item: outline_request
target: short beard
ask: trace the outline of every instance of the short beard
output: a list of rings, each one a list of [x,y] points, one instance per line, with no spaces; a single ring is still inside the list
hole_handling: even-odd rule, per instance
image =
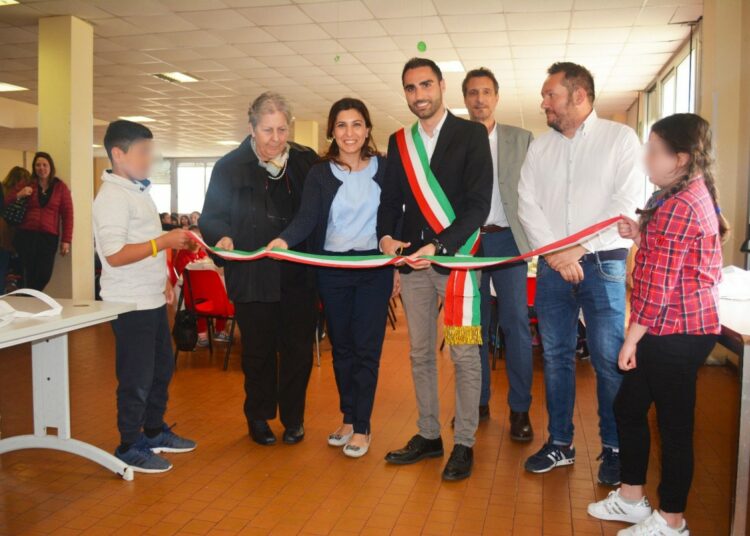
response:
[[[432,118],[436,114],[440,108],[442,103],[442,99],[436,101],[432,101],[432,106],[427,109],[423,110],[418,110],[415,105],[413,108],[410,104],[409,107],[413,114],[419,118],[424,120]]]

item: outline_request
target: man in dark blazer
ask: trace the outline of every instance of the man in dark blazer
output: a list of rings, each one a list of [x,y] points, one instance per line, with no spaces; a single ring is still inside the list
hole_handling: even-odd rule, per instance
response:
[[[401,269],[401,293],[409,326],[410,354],[419,415],[418,432],[404,448],[388,453],[385,460],[394,464],[410,464],[425,458],[443,456],[443,447],[440,430],[436,353],[438,297],[445,298],[448,272],[417,258],[423,255],[454,255],[484,222],[489,211],[492,188],[492,162],[486,131],[482,125],[457,118],[447,111],[443,102],[445,84],[439,66],[425,58],[413,58],[407,62],[402,73],[402,81],[408,106],[418,119],[418,133],[431,170],[455,212],[455,219],[437,234],[429,224],[409,185],[396,134],[389,139],[388,162],[382,190],[377,229],[380,247],[384,253],[393,255],[402,250],[411,257],[410,266]],[[473,448],[478,420],[477,410],[481,385],[481,369],[478,346],[474,344],[455,344],[449,349],[455,368],[456,413],[453,450],[443,472],[444,480],[458,480],[469,477],[473,463]]]
[[[468,71],[462,85],[464,102],[472,120],[485,126],[488,134],[493,163],[494,179],[490,213],[481,230],[481,255],[488,257],[515,257],[530,250],[525,232],[518,217],[518,186],[521,168],[533,137],[531,132],[517,127],[495,123],[494,113],[499,101],[499,85],[492,71],[484,67]],[[482,306],[481,312],[483,343],[480,351],[482,368],[482,387],[479,409],[480,420],[489,418],[490,379],[489,346],[491,311],[491,285],[497,297],[497,317],[504,340],[509,390],[507,401],[510,408],[510,438],[517,441],[532,441],[533,431],[528,414],[531,401],[531,391],[533,372],[531,337],[529,326],[527,290],[527,262],[520,262],[483,271],[481,284]]]

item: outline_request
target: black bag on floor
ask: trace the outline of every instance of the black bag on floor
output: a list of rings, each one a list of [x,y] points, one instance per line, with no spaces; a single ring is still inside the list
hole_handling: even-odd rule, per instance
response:
[[[186,310],[179,310],[176,315],[172,333],[177,350],[182,351],[193,351],[198,341],[197,322],[197,317],[193,312]]]

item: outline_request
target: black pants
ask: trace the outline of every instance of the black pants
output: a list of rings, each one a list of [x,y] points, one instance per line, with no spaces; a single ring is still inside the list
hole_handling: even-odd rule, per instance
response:
[[[51,278],[60,237],[48,233],[18,229],[14,235],[13,244],[20,259],[22,269],[23,287],[43,291]]]
[[[650,437],[648,414],[651,403],[655,404],[662,447],[661,470],[661,480],[658,490],[660,498],[660,508],[666,513],[681,513],[685,511],[693,473],[693,437],[697,371],[706,359],[716,342],[716,335],[678,335],[656,336],[646,334],[637,345],[636,368],[626,373],[614,403],[620,441],[621,479],[624,484],[635,485],[645,485],[649,457]]]
[[[116,357],[118,425],[122,443],[129,444],[139,439],[142,429],[156,429],[163,426],[168,396],[168,387],[174,371],[174,359],[167,316],[166,305],[155,309],[135,311],[120,315],[112,324],[116,340]]]
[[[245,377],[245,398],[244,410],[248,423],[253,420],[270,420],[276,418],[277,406],[282,424],[287,428],[303,424],[306,393],[312,365],[312,353],[315,319],[315,292],[311,289],[302,287],[287,292],[282,288],[281,301],[272,303],[254,302],[235,304],[236,318],[241,332],[242,348],[242,366]]]
[[[366,434],[370,432],[370,422],[377,383],[380,359],[385,332],[388,306],[393,286],[393,269],[389,267],[374,269],[318,269],[319,291],[323,302],[332,346],[334,371],[340,399],[340,407],[344,423],[353,425],[355,433]]]

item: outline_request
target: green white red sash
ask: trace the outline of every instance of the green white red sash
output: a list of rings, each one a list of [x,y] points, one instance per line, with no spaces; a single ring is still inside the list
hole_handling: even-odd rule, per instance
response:
[[[395,135],[400,157],[410,188],[423,215],[435,234],[439,234],[456,219],[455,211],[429,165],[429,159],[418,130],[418,123],[414,123],[410,130],[400,129]],[[482,344],[480,310],[479,274],[476,270],[465,270],[452,269],[446,285],[444,311],[445,339],[448,344]],[[477,228],[457,252],[457,257],[472,257],[479,248],[479,230]]]

